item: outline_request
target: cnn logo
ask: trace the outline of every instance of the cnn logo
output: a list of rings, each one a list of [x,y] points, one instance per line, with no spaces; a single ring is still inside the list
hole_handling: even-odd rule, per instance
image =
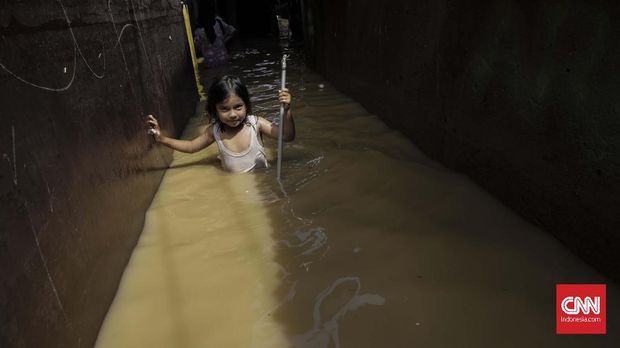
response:
[[[595,314],[600,314],[600,296],[595,296],[593,300],[591,297],[586,297],[583,299],[579,297],[568,296],[562,300],[561,304],[561,308],[563,312],[569,315],[586,314],[590,314],[590,310]]]
[[[606,334],[606,284],[556,284],[556,334]]]

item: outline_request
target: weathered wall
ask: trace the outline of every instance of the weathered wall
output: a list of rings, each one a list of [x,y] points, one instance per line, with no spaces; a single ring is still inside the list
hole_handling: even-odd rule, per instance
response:
[[[93,345],[100,325],[117,288],[118,282],[142,227],[145,212],[170,158],[170,152],[153,146],[145,131],[143,114],[156,113],[168,133],[175,134],[195,110],[196,94],[179,2],[171,0],[117,0],[90,2],[61,1],[1,2],[0,9],[0,251],[1,282],[0,299],[0,347],[89,347]]]
[[[585,259],[620,281],[620,97],[620,74],[616,69],[620,58],[618,8],[617,2],[597,1],[570,3],[559,1],[415,1],[399,0],[383,2],[365,0],[351,1],[305,0],[307,46],[311,65],[339,88],[360,100],[367,108],[407,135],[426,153],[452,167],[464,172],[524,216],[548,230]]]

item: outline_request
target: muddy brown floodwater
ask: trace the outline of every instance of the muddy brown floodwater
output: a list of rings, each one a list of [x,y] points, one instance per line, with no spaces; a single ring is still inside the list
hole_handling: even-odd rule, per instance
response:
[[[461,174],[452,172],[424,156],[411,142],[304,66],[302,53],[261,43],[254,49],[236,49],[229,72],[240,75],[252,92],[255,114],[273,119],[280,108],[275,97],[280,75],[280,58],[283,50],[291,55],[287,71],[297,129],[297,141],[286,144],[283,170],[285,178],[281,188],[275,179],[275,142],[266,140],[272,168],[248,174],[228,174],[220,168],[215,145],[192,155],[176,153],[146,216],[146,223],[98,338],[97,348],[148,347],[617,347],[620,320],[609,319],[606,335],[555,335],[555,283],[607,283],[608,317],[620,313],[618,287],[576,257],[550,235],[520,218]],[[182,137],[191,138],[206,128],[206,118],[193,117]]]

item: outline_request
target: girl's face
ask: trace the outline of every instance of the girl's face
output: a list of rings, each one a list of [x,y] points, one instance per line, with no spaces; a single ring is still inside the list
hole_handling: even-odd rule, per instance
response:
[[[220,121],[229,127],[235,128],[244,122],[246,117],[246,106],[242,99],[236,95],[232,93],[228,98],[221,102],[216,104],[216,110]]]

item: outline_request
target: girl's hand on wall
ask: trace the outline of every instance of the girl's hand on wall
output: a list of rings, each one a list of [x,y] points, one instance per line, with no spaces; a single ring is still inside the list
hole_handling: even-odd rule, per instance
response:
[[[161,136],[161,130],[159,125],[158,122],[153,115],[148,115],[147,118],[147,124],[149,128],[148,133],[149,135],[153,135],[156,141],[160,141],[159,140]]]

